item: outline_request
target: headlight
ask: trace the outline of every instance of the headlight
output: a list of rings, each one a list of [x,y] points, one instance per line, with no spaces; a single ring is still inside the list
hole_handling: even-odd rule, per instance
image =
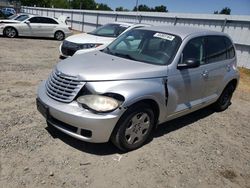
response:
[[[90,109],[97,112],[107,112],[115,110],[119,106],[119,102],[115,99],[110,97],[98,95],[85,95],[77,98],[77,102]]]
[[[84,44],[80,44],[79,47],[80,49],[84,49],[95,48],[103,44],[88,43]]]

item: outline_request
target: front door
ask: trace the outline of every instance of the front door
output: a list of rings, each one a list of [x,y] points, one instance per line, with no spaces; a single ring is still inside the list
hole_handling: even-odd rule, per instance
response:
[[[191,109],[202,104],[203,103],[205,88],[206,90],[206,73],[203,66],[202,66],[205,62],[205,37],[199,37],[190,40],[183,49],[182,56],[180,59],[179,64],[185,64],[186,61],[192,59],[200,62],[200,66],[194,68],[170,69],[168,75],[168,86],[169,92],[173,92],[173,96],[175,96],[175,100],[168,101],[168,115],[173,115],[181,113]]]

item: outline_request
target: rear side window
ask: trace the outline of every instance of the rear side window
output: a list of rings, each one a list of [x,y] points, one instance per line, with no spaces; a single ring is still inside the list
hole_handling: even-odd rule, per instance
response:
[[[42,23],[49,24],[58,24],[54,19],[48,18],[43,18],[42,16],[41,21]]]
[[[206,37],[206,55],[207,63],[211,63],[226,60],[227,58],[227,51],[226,44],[224,38],[225,37],[219,36],[210,36]]]
[[[227,54],[227,59],[231,59],[235,57],[235,50],[233,45],[230,39],[226,37],[224,37],[225,42],[226,46]]]

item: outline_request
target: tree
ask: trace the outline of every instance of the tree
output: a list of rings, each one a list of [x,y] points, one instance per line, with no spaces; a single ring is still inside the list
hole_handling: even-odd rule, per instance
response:
[[[66,0],[51,0],[50,6],[54,6],[56,8],[70,8],[69,2]]]
[[[34,5],[41,7],[49,7],[50,5],[50,1],[48,0],[21,0],[21,4],[25,6],[36,6]]]
[[[96,8],[96,2],[93,0],[72,0],[71,4],[70,6],[74,9],[82,9],[95,10]]]
[[[142,4],[138,6],[138,11],[143,11],[147,12],[145,11],[158,12],[168,12],[167,7],[163,5],[157,6],[154,7],[156,8],[151,8],[144,4],[143,6]],[[133,11],[137,11],[137,7],[134,7]]]
[[[155,6],[154,11],[157,12],[168,12],[167,7],[163,5],[159,5],[161,6]]]
[[[118,7],[114,10],[119,11],[130,11],[128,9],[124,9],[124,8],[120,6],[121,7]]]
[[[142,4],[138,6],[138,11],[142,11],[146,12],[147,11],[151,11],[151,7],[150,9],[147,5],[144,4],[143,6]],[[133,10],[133,11],[137,11],[137,7],[135,6]]]
[[[96,5],[96,9],[99,10],[112,11],[112,9],[106,4],[101,3]]]
[[[214,11],[214,14],[221,14],[230,15],[231,13],[231,9],[228,7],[223,8],[219,13],[218,11]]]

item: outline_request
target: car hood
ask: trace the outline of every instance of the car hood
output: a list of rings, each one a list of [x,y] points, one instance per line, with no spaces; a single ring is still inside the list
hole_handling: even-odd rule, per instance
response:
[[[73,35],[68,37],[66,40],[70,42],[81,44],[88,43],[95,43],[108,44],[112,42],[115,38],[107,37],[105,37],[97,36],[85,33],[81,33],[79,34]]]
[[[9,23],[20,23],[20,21],[14,20],[2,19],[1,21],[0,19],[0,23],[8,24]]]
[[[70,76],[78,77],[79,80],[86,81],[105,81],[118,80],[139,79],[146,78],[165,77],[167,74],[167,66],[154,65],[122,58],[107,54],[103,52],[98,51],[96,52],[91,52],[74,56],[66,59],[62,61],[57,64],[56,69],[63,74]]]

